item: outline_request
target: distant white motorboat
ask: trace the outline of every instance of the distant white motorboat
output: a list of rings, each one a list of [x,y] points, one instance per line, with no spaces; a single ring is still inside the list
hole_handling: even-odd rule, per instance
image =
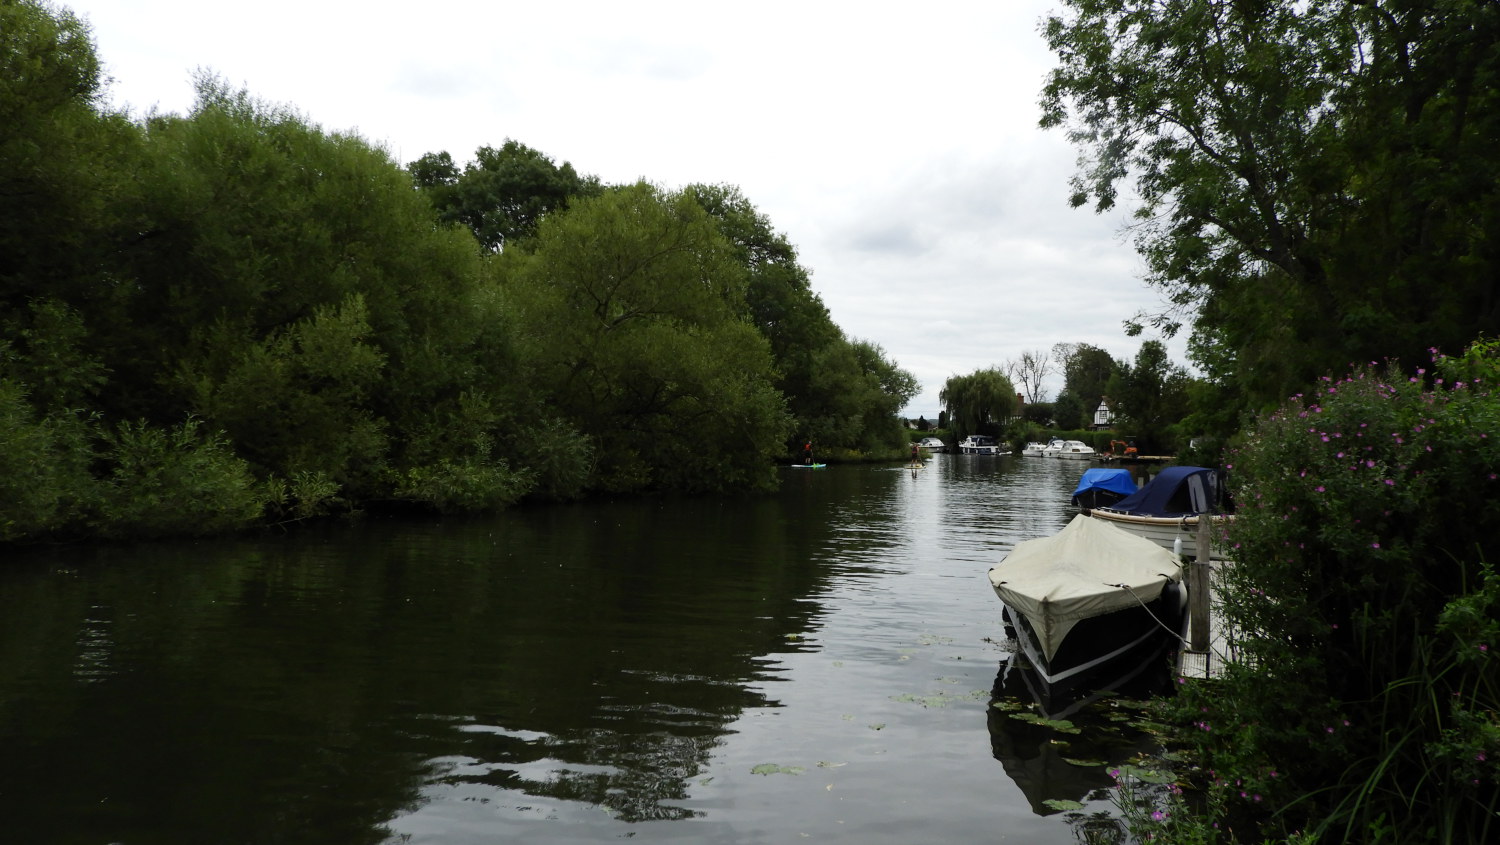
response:
[[[933,454],[944,453],[947,449],[946,445],[940,438],[934,437],[925,437],[920,440],[917,445],[921,449]]]
[[[958,451],[963,454],[994,455],[1001,455],[1010,454],[1008,450],[1004,450],[994,437],[983,435],[968,435],[960,442]]]
[[[1041,457],[1054,457],[1060,452],[1065,441],[1060,438],[1051,438],[1043,447],[1041,453]]]
[[[1033,457],[1043,457],[1047,444],[1040,442],[1033,441],[1027,443],[1021,453],[1022,456]]]
[[[1096,456],[1096,451],[1091,447],[1081,441],[1075,440],[1062,441],[1062,444],[1052,456],[1062,459],[1079,460],[1090,460]]]

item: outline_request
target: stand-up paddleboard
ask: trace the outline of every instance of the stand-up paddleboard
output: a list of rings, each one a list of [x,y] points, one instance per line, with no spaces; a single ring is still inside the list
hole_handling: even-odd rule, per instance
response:
[[[815,463],[813,464],[794,464],[788,465],[792,468],[804,468],[813,469],[826,467],[826,464],[820,463]]]

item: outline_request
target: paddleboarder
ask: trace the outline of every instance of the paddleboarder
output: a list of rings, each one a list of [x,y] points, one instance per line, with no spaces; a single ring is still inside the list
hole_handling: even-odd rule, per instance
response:
[[[810,439],[805,442],[803,449],[803,463],[808,466],[813,465],[813,453]]]

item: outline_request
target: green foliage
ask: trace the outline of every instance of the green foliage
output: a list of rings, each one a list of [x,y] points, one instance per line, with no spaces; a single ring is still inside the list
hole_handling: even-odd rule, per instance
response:
[[[1051,421],[1061,428],[1082,428],[1092,420],[1093,411],[1097,406],[1097,402],[1090,408],[1078,395],[1070,391],[1065,391],[1060,394],[1052,406],[1053,411]]]
[[[105,437],[107,447],[101,457],[110,467],[97,515],[100,533],[110,537],[146,537],[214,534],[246,527],[261,516],[264,499],[245,462],[235,457],[223,435],[202,433],[196,419],[166,430],[139,423],[125,423]]]
[[[30,298],[48,296],[77,305],[86,299],[103,302],[114,293],[101,279],[101,261],[111,250],[110,240],[121,221],[109,203],[123,191],[139,134],[122,116],[103,111],[104,79],[86,24],[69,11],[31,0],[11,0],[0,5],[0,310],[21,309]]]
[[[531,473],[511,469],[506,462],[488,460],[476,455],[460,462],[444,459],[437,463],[409,469],[396,491],[398,496],[426,504],[442,512],[474,512],[497,511],[518,501],[531,487]]]
[[[661,487],[695,490],[763,486],[772,482],[770,457],[778,452],[787,427],[783,407],[771,381],[773,372],[766,341],[745,319],[745,274],[714,222],[690,196],[665,194],[643,183],[576,202],[567,213],[543,219],[531,253],[511,260],[504,284],[519,317],[521,361],[536,394],[546,396],[559,417],[597,445],[598,462],[593,486],[616,491]]]
[[[71,415],[38,416],[28,401],[23,384],[4,376],[4,368],[0,365],[0,543],[58,533],[73,528],[98,494],[88,468],[91,459],[90,436],[85,421]],[[3,363],[5,348],[0,344],[0,363]]]
[[[1139,445],[1154,452],[1168,452],[1173,444],[1166,443],[1168,427],[1187,416],[1189,378],[1181,367],[1171,363],[1165,346],[1160,341],[1148,340],[1142,344],[1133,365],[1121,365],[1111,378],[1107,390],[1113,410],[1117,418],[1116,424],[1127,428],[1134,433]]]
[[[520,438],[526,466],[535,474],[535,487],[530,493],[539,499],[551,501],[568,501],[582,497],[595,469],[596,457],[593,442],[566,423],[557,419],[548,419],[526,431]]]
[[[194,381],[198,391],[197,406],[204,416],[224,428],[241,453],[270,473],[291,477],[306,473],[337,480],[369,477],[380,464],[386,446],[382,423],[367,410],[367,399],[381,377],[385,356],[367,342],[370,331],[362,298],[355,295],[338,307],[320,307],[308,318],[245,350],[242,358],[217,381],[206,375]]]
[[[938,397],[944,405],[956,435],[960,440],[971,434],[999,435],[999,427],[1012,415],[1016,400],[1016,392],[1013,383],[997,368],[989,368],[963,376],[949,377]]]
[[[447,152],[425,155],[408,167],[413,179],[428,195],[441,220],[464,224],[485,249],[493,251],[533,235],[539,221],[547,214],[565,209],[572,198],[598,195],[602,191],[597,177],[581,177],[567,161],[558,167],[547,155],[508,138],[499,149],[483,146],[478,149],[474,159],[460,172]]]
[[[1500,331],[1492,226],[1500,206],[1500,163],[1492,144],[1500,123],[1500,7],[1471,0],[1223,3],[1216,0],[1066,0],[1064,12],[1048,17],[1043,33],[1059,61],[1044,90],[1042,126],[1066,128],[1082,154],[1072,202],[1110,208],[1128,179],[1139,202],[1135,232],[1153,284],[1166,295],[1168,312],[1137,318],[1169,332],[1190,321],[1194,359],[1234,412],[1266,408],[1320,376],[1362,361],[1392,357],[1412,365],[1427,347],[1460,348],[1476,337]]]
[[[1208,767],[1265,799],[1263,805],[1235,802],[1228,815],[1272,822],[1276,831],[1313,828],[1338,841],[1365,838],[1382,829],[1396,841],[1483,841],[1500,805],[1500,786],[1491,767],[1473,765],[1499,753],[1500,675],[1491,652],[1500,590],[1488,562],[1496,559],[1500,509],[1491,493],[1500,470],[1500,395],[1500,345],[1482,342],[1457,359],[1436,356],[1436,372],[1405,376],[1395,367],[1364,367],[1296,398],[1256,423],[1233,456],[1231,477],[1240,510],[1228,537],[1235,563],[1225,570],[1221,590],[1224,615],[1241,635],[1241,662],[1218,684],[1192,687],[1182,699],[1184,716],[1199,725],[1199,747]]]
[[[524,497],[567,501],[597,490],[734,490],[769,487],[795,419],[827,446],[870,455],[899,449],[906,437],[895,416],[918,388],[874,343],[848,340],[832,322],[789,243],[734,187],[701,185],[672,195],[643,184],[610,190],[514,140],[481,150],[462,170],[446,153],[425,156],[403,171],[385,151],[353,135],[326,132],[290,107],[267,103],[206,73],[197,78],[198,99],[187,115],[149,113],[137,121],[104,109],[101,65],[82,21],[44,2],[0,2],[0,362],[0,441],[8,445],[0,541],[90,533],[118,537],[233,529],[261,506],[271,520],[303,519],[398,499],[449,511],[487,511]]]

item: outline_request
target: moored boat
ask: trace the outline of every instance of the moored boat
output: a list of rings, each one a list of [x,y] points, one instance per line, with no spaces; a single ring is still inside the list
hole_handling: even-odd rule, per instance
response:
[[[1096,456],[1096,451],[1091,447],[1081,441],[1075,440],[1065,440],[1052,456],[1060,459],[1089,460]]]
[[[1133,494],[1110,505],[1094,507],[1084,512],[1090,516],[1151,540],[1166,549],[1172,549],[1180,541],[1182,555],[1196,558],[1200,519],[1210,519],[1216,536],[1234,519],[1218,471],[1201,467],[1176,466],[1167,468]],[[1210,554],[1212,560],[1227,560],[1222,547],[1216,545]]]
[[[1071,497],[1071,502],[1074,506],[1082,508],[1094,508],[1113,504],[1137,492],[1137,486],[1129,470],[1116,468],[1090,468],[1085,471]]]
[[[1010,454],[1008,450],[1004,450],[994,437],[978,434],[966,436],[959,444],[958,452],[965,454],[994,455]]]
[[[1006,623],[1014,628],[1022,651],[1046,683],[1058,683],[1134,652],[1145,644],[1180,631],[1185,604],[1180,565],[1176,555],[1150,541],[1081,514],[1055,535],[1024,541],[988,572],[991,586],[1003,604]]]
[[[1041,442],[1033,441],[1027,443],[1020,455],[1030,457],[1043,457],[1047,444]]]

